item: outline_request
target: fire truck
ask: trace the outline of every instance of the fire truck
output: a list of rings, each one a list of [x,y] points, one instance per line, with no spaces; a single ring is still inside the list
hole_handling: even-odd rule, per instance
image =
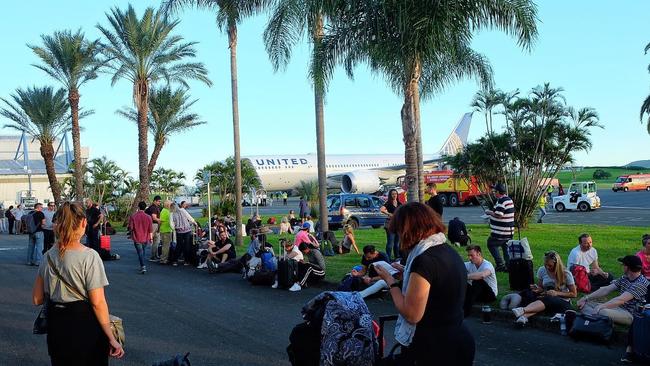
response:
[[[424,174],[424,178],[425,184],[434,183],[436,184],[438,194],[442,202],[446,206],[450,206],[454,207],[459,205],[478,204],[478,198],[489,190],[481,188],[475,177],[471,177],[467,179],[457,174],[451,170],[441,170],[439,171],[432,171]],[[402,176],[398,181],[399,186],[406,190],[406,185]],[[425,193],[425,200],[429,199],[428,193]]]

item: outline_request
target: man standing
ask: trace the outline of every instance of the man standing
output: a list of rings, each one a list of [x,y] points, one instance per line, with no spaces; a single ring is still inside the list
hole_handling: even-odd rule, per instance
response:
[[[435,212],[439,214],[442,219],[444,207],[440,197],[437,192],[437,185],[434,183],[427,183],[427,191],[431,197],[426,202]]]
[[[135,248],[137,252],[141,270],[141,274],[146,274],[146,267],[144,263],[145,251],[146,246],[153,238],[153,222],[152,217],[148,215],[145,211],[147,207],[145,202],[141,201],[138,205],[139,210],[130,217],[128,227],[131,232],[131,236],[133,240]]]
[[[100,247],[99,232],[99,227],[103,219],[103,216],[97,205],[91,199],[87,198],[86,201],[86,218],[87,222],[86,231],[86,246],[87,246],[97,251],[104,260],[104,256],[102,256],[102,251]]]
[[[161,198],[158,194],[157,196],[155,196],[151,205],[147,209],[146,207],[145,213],[151,217],[153,224],[153,237],[150,257],[149,262],[155,262],[160,260],[158,253],[158,247],[160,243],[160,226],[161,222],[160,218],[161,210]]]
[[[503,184],[499,183],[492,187],[497,201],[493,210],[486,210],[485,214],[489,216],[491,233],[487,241],[488,248],[495,260],[496,267],[496,271],[501,272],[507,272],[507,265],[509,258],[507,252],[507,242],[513,238],[515,222],[515,209],[513,201],[506,194],[506,189]],[[503,256],[499,253],[499,249],[501,249]]]
[[[309,212],[309,208],[307,203],[304,197],[301,196],[300,198],[299,205],[299,209],[300,219],[305,219]]]
[[[56,213],[56,207],[55,202],[52,201],[47,204],[47,209],[43,211],[45,219],[45,224],[43,225],[44,243],[43,254],[52,247],[54,243],[55,239],[53,227],[53,220]]]
[[[476,245],[471,245],[466,248],[469,261],[465,263],[468,274],[467,276],[468,280],[464,306],[465,318],[471,314],[472,305],[477,302],[488,303],[493,302],[498,294],[497,280],[494,267],[491,263],[483,258],[480,246]]]
[[[283,204],[285,206],[287,206],[287,202],[288,196],[287,192],[283,192],[282,194]]]
[[[40,265],[42,257],[44,240],[43,227],[45,223],[45,217],[42,211],[42,203],[35,203],[34,210],[27,219],[32,221],[31,225],[28,221],[27,229],[29,234],[29,240],[27,256],[27,265],[34,266]]]
[[[614,323],[624,325],[631,325],[635,315],[639,317],[638,305],[642,304],[645,300],[650,282],[641,275],[642,264],[639,257],[633,255],[629,255],[617,260],[622,263],[624,275],[610,284],[588,295],[586,295],[577,302],[578,307],[586,314],[599,314],[609,317]],[[617,290],[620,296],[615,297],[604,303],[591,302],[590,299],[602,298]]]
[[[162,209],[160,213],[160,220],[161,222],[159,227],[161,243],[162,247],[162,251],[160,259],[160,263],[167,264],[169,259],[170,244],[173,240],[173,230],[174,232],[173,220],[171,220],[171,214],[169,210],[171,205],[171,200],[166,200]],[[155,241],[155,235],[154,238]]]
[[[13,210],[13,215],[15,219],[14,228],[14,233],[17,235],[22,234],[22,217],[23,217],[25,212],[24,212],[22,204],[20,204]]]
[[[597,251],[593,246],[593,242],[591,237],[588,233],[584,233],[579,236],[578,241],[579,245],[573,248],[568,256],[567,267],[571,272],[572,274],[575,273],[575,266],[581,266],[586,270],[591,286],[591,292],[595,291],[602,287],[609,285],[614,279],[613,275],[602,270],[599,265]]]

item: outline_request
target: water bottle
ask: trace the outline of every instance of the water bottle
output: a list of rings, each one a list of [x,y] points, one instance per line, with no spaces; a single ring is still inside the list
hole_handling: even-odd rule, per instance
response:
[[[567,334],[567,329],[566,324],[565,317],[563,314],[560,318],[560,332],[562,336],[566,336]]]
[[[491,324],[491,314],[492,310],[490,306],[486,305],[484,307],[483,305],[481,309],[482,317],[482,322],[485,324]]]

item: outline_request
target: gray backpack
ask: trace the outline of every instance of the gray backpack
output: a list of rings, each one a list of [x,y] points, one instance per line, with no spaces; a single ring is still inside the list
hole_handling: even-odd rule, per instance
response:
[[[29,213],[31,214],[25,215],[25,220],[27,232],[30,234],[33,234],[37,232],[38,226],[34,218],[34,212]]]

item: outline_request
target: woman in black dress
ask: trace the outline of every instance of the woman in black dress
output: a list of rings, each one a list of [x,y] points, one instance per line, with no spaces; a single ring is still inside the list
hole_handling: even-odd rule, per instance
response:
[[[463,306],[466,288],[467,275],[463,260],[457,252],[447,244],[444,233],[445,227],[440,218],[429,206],[415,202],[400,206],[395,212],[389,227],[399,234],[402,252],[409,253],[404,271],[404,284],[402,290],[396,281],[387,271],[380,267],[375,268],[378,274],[389,286],[391,296],[400,316],[395,332],[396,339],[402,346],[402,352],[408,365],[472,365],[475,351],[474,337],[463,323]]]

